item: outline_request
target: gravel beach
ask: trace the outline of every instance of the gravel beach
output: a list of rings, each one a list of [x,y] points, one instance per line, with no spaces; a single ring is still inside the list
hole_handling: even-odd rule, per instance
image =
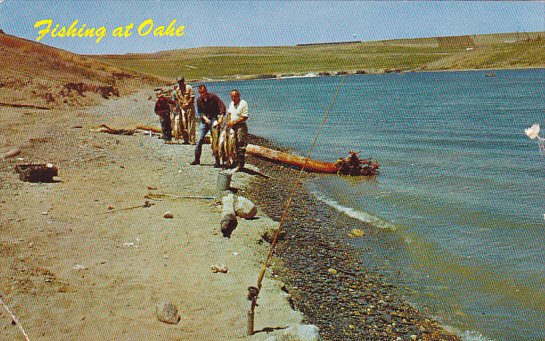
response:
[[[256,311],[255,336],[246,336],[247,287],[255,284],[269,246],[260,236],[277,227],[297,171],[249,156],[248,165],[250,171],[235,173],[231,185],[259,206],[258,219],[240,219],[231,239],[221,237],[219,226],[221,215],[217,200],[185,199],[176,196],[218,196],[215,185],[218,169],[212,168],[213,158],[206,146],[202,166],[189,166],[195,147],[181,144],[165,145],[153,135],[135,133],[131,136],[92,132],[91,128],[104,124],[117,128],[132,128],[139,124],[158,125],[149,100],[150,91],[143,91],[91,107],[56,110],[46,114],[36,109],[1,109],[0,123],[5,127],[0,140],[3,153],[20,146],[20,154],[3,160],[0,166],[2,198],[0,202],[0,298],[11,310],[33,340],[114,340],[124,339],[223,340],[242,339],[263,340],[301,322],[317,325],[324,339],[410,340],[415,339],[458,340],[404,301],[395,287],[384,282],[379,275],[358,263],[358,254],[339,237],[356,226],[369,234],[372,228],[345,216],[316,200],[302,189],[298,191],[285,224],[286,235],[265,278]],[[13,168],[21,162],[52,163],[59,167],[59,175],[53,183],[27,183],[19,180]],[[4,308],[0,313],[0,338],[16,339],[22,336]],[[155,310],[162,306],[178,308],[179,317],[173,316],[174,324],[163,323]],[[210,271],[214,265],[229,267],[227,274]],[[270,179],[256,175],[255,166]],[[167,195],[150,198],[150,193]],[[257,144],[267,145],[267,141],[260,139]]]
[[[404,300],[401,290],[394,285],[387,283],[381,275],[361,265],[358,260],[362,255],[362,250],[357,251],[343,240],[352,229],[362,229],[367,233],[379,233],[372,226],[342,214],[318,200],[301,185],[293,200],[283,227],[283,239],[276,248],[273,270],[286,284],[286,290],[290,293],[292,306],[304,314],[306,323],[318,325],[323,338],[329,340],[419,340],[460,340],[457,336],[446,330],[436,321],[430,319]],[[270,176],[270,178],[255,178],[247,195],[259,205],[269,217],[279,222],[299,171],[255,158],[251,156],[249,162],[257,166]],[[261,138],[253,136],[251,143],[282,149]],[[367,250],[369,257],[373,257],[373,250]],[[316,175],[304,174],[303,179],[311,177]]]

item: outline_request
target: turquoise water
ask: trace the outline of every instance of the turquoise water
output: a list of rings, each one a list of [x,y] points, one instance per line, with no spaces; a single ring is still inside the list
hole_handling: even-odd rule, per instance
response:
[[[313,155],[317,159],[333,161],[353,150],[380,161],[382,173],[375,180],[356,180],[344,177],[323,176],[307,185],[323,201],[348,214],[381,227],[402,243],[392,243],[391,250],[378,250],[373,265],[379,265],[400,284],[415,289],[410,298],[414,304],[470,338],[502,340],[545,340],[545,158],[539,154],[537,143],[524,136],[524,129],[535,123],[545,125],[545,69],[495,71],[497,77],[485,77],[482,71],[347,76]],[[341,81],[341,76],[213,84],[210,90],[222,95],[237,87],[252,108],[250,132],[273,140],[306,155],[319,124]],[[356,247],[376,247],[363,238]]]

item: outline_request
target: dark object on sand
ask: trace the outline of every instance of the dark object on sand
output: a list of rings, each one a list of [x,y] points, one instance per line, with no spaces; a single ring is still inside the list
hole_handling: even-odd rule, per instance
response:
[[[16,172],[20,174],[19,175],[20,180],[28,182],[53,182],[53,177],[58,175],[58,168],[50,164],[20,164],[15,167]]]

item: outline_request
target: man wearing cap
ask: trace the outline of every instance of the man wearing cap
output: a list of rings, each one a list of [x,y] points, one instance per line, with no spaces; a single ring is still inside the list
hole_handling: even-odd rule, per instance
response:
[[[237,169],[242,170],[245,163],[245,154],[248,143],[248,130],[246,122],[248,118],[248,105],[245,100],[241,100],[239,90],[232,90],[230,93],[231,101],[227,113],[228,121],[227,126],[235,131],[236,147]]]
[[[200,84],[198,88],[199,96],[197,103],[198,112],[200,116],[199,128],[199,132],[195,150],[195,158],[191,165],[196,165],[200,164],[200,159],[203,143],[207,132],[213,129],[218,129],[221,124],[226,111],[225,105],[217,95],[213,93],[209,93],[205,85]],[[215,160],[214,167],[219,168],[220,164],[218,149],[217,144],[218,143],[217,139],[212,139],[212,149]]]
[[[185,79],[183,76],[179,76],[177,79],[178,86],[175,91],[175,97],[178,104],[178,108],[177,108],[182,115],[182,136],[185,144],[191,143],[189,144],[195,145],[195,137],[196,133],[195,124],[194,97],[194,90],[189,84],[185,84]]]
[[[159,117],[161,125],[162,130],[163,138],[166,144],[172,143],[172,131],[171,120],[170,116],[171,106],[175,106],[176,102],[168,98],[165,93],[166,91],[163,89],[156,89],[156,93],[157,99],[155,106],[155,112]]]

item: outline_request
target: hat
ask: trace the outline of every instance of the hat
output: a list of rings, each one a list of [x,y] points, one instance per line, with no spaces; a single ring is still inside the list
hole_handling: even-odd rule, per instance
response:
[[[182,75],[178,76],[177,81],[178,82],[186,83],[185,82],[185,80],[184,76],[180,76]]]

